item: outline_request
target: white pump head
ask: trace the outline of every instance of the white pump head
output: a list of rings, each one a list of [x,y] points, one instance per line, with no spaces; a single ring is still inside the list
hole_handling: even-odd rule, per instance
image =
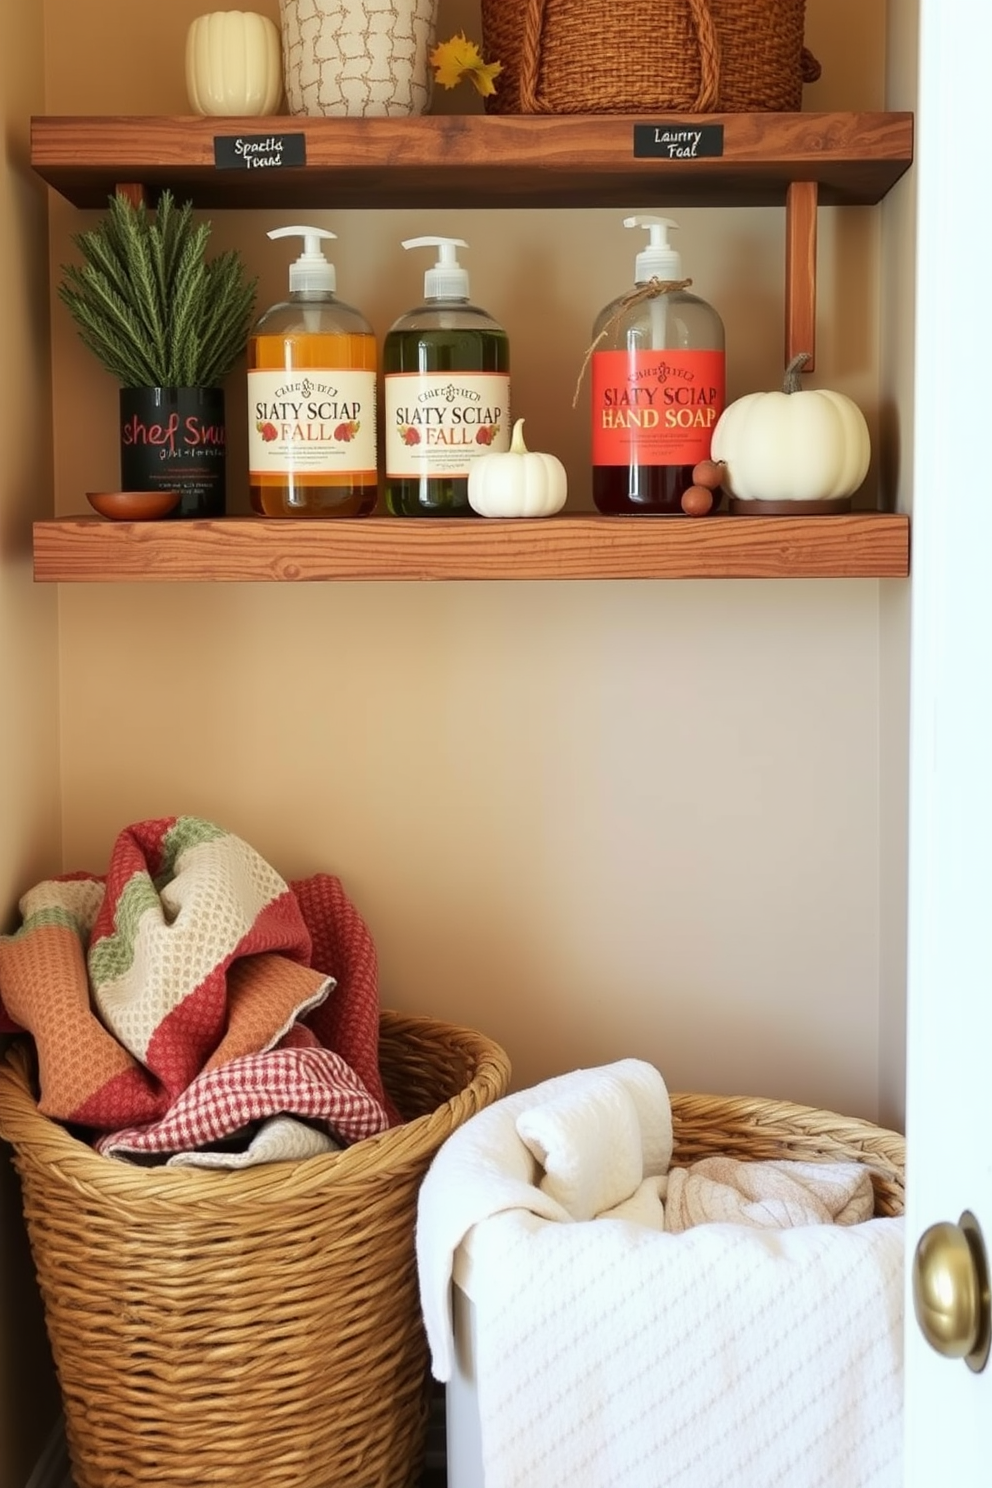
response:
[[[456,248],[469,246],[464,240],[434,236],[425,236],[403,241],[404,249],[435,245],[438,249],[438,258],[434,267],[425,271],[424,286],[425,299],[469,299],[469,277],[467,272],[458,262]]]
[[[670,219],[649,215],[638,215],[624,219],[624,227],[646,228],[650,233],[649,246],[638,254],[635,261],[635,284],[648,283],[653,277],[662,280],[680,280],[682,276],[681,255],[668,243],[668,229],[678,229],[678,224]]]
[[[325,258],[320,245],[321,239],[334,239],[337,235],[327,230],[310,226],[289,226],[270,231],[267,235],[271,239],[295,236],[302,237],[304,241],[303,253],[291,264],[289,272],[289,292],[333,292],[336,287],[335,267]]]

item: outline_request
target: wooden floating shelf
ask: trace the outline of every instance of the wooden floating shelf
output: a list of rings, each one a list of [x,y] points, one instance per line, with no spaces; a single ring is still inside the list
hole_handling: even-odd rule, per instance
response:
[[[199,208],[273,208],[785,206],[787,225],[785,354],[814,349],[816,218],[818,205],[871,205],[880,201],[913,162],[913,114],[836,112],[631,116],[442,115],[395,119],[361,118],[39,117],[32,120],[31,163],[40,177],[77,207],[102,209],[117,188],[153,200],[164,185]],[[128,525],[78,517],[35,524],[35,578],[49,582],[199,582],[368,580],[905,577],[909,570],[909,523],[905,516],[877,513],[807,517],[712,517],[701,521],[570,516],[541,521],[267,520],[252,518]],[[695,159],[634,158],[634,126],[654,122],[677,126],[721,125],[723,154]],[[222,169],[215,162],[215,139],[302,134],[306,164],[272,169]]]
[[[34,524],[34,575],[41,582],[315,582],[339,580],[538,580],[906,577],[909,572],[909,518],[902,514],[857,512],[843,515],[778,517],[719,516],[700,519],[575,516],[520,520],[367,518],[363,519],[268,519],[256,517],[126,523],[83,517],[41,521]]]
[[[78,208],[103,208],[118,184],[141,184],[152,198],[164,186],[201,208],[411,208],[529,206],[670,206],[783,205],[793,182],[815,183],[821,205],[871,205],[882,199],[913,161],[913,115],[907,112],[801,112],[744,114],[582,115],[430,115],[399,119],[286,117],[247,118],[51,116],[32,119],[31,164],[40,176]],[[634,124],[659,122],[679,126],[722,125],[725,150],[721,156],[683,160],[633,157]],[[217,169],[213,140],[248,135],[304,135],[306,164],[275,169]]]

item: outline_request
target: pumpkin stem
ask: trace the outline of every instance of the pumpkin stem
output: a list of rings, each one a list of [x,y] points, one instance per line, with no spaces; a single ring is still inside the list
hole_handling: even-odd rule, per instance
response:
[[[523,426],[525,421],[522,417],[514,423],[511,437],[510,452],[516,454],[524,454],[528,453],[524,440],[523,433]]]
[[[782,391],[788,395],[802,390],[799,374],[807,361],[811,360],[811,354],[806,352],[800,352],[790,360],[785,372],[782,385]]]

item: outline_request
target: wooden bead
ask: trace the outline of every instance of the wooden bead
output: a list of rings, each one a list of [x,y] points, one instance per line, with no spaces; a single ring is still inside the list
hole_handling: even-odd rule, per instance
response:
[[[725,468],[723,462],[717,462],[710,460],[705,460],[698,463],[693,469],[692,476],[694,485],[705,487],[711,490],[718,488],[721,484]]]
[[[712,508],[714,499],[712,490],[699,484],[694,484],[685,490],[681,498],[681,505],[685,514],[691,517],[701,517],[709,513]]]

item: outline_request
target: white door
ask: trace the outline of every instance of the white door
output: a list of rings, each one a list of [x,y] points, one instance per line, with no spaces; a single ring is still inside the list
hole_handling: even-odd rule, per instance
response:
[[[918,262],[911,664],[908,1141],[907,1232],[910,1264],[920,1235],[931,1226],[972,1210],[992,1250],[992,1113],[988,1097],[992,1056],[992,248],[989,234],[987,108],[992,81],[992,5],[986,0],[920,0],[920,94],[917,115]],[[992,1362],[980,1374],[931,1350],[914,1323],[911,1292],[907,1309],[907,1421],[906,1488],[984,1488],[992,1486]]]

